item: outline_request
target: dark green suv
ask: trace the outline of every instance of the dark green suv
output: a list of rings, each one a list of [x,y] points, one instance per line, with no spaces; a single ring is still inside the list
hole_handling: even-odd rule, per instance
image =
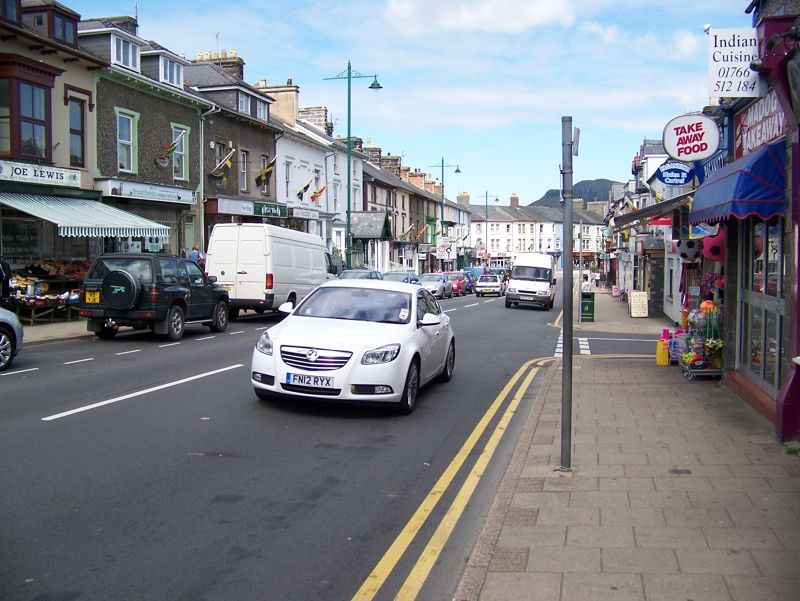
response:
[[[224,331],[228,324],[229,297],[225,287],[216,283],[216,276],[206,276],[195,262],[169,254],[131,253],[106,253],[95,259],[82,285],[79,308],[81,316],[87,318],[87,329],[101,338],[108,339],[115,337],[120,326],[131,326],[138,329],[150,328],[153,332],[172,340],[178,340],[183,336],[186,325],[198,323],[209,327],[216,332]]]

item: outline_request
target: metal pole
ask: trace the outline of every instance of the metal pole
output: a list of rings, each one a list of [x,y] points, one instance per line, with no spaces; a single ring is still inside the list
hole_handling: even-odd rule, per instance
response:
[[[439,230],[442,240],[444,236],[444,205],[445,201],[444,184],[444,174],[445,162],[442,156],[441,165],[441,205],[440,226]],[[444,259],[440,259],[440,267],[444,272]],[[435,241],[437,248],[438,253],[439,240],[438,236]]]
[[[485,194],[485,217],[484,250],[486,270],[488,272],[489,265],[488,250],[488,232],[489,228],[488,219],[488,189]]]
[[[562,286],[563,304],[563,341],[562,386],[561,455],[561,464],[559,469],[563,471],[571,471],[572,394],[573,342],[573,268],[572,264],[573,242],[573,204],[572,200],[573,190],[572,144],[572,116],[562,116],[562,181],[564,244],[564,270]]]
[[[583,234],[582,231],[582,217],[579,223],[579,232],[578,236],[579,250],[579,277],[578,284],[582,293],[583,277],[582,245]],[[582,310],[579,314],[579,321],[582,322]]]
[[[346,268],[351,269],[351,256],[352,252],[351,233],[351,151],[352,144],[351,131],[351,62],[348,60],[347,73],[347,194],[346,217],[345,245],[346,257]]]

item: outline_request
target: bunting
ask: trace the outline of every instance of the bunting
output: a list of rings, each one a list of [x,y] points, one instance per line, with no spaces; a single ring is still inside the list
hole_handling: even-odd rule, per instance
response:
[[[165,148],[154,161],[157,166],[161,167],[165,167],[168,165],[172,155],[186,132],[186,130],[180,130],[179,135],[167,146]]]
[[[272,175],[273,174],[277,157],[274,157],[262,171],[258,175],[255,180],[256,186],[260,188],[267,186]]]
[[[328,186],[334,180],[328,180],[323,186],[313,193],[312,192],[311,199],[312,201],[316,202],[323,193]]]
[[[209,177],[216,179],[221,179],[223,180],[227,178],[232,168],[232,163],[231,158],[236,150],[231,150],[209,174]]]
[[[298,199],[302,201],[304,196],[305,192],[307,192],[313,180],[313,179],[314,178],[310,179],[306,185],[301,188],[300,189],[297,194]]]

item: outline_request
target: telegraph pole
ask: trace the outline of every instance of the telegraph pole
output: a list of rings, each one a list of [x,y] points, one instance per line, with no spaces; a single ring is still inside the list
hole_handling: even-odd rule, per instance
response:
[[[563,343],[562,366],[562,403],[561,436],[561,463],[558,469],[562,471],[571,472],[572,389],[573,349],[573,267],[572,263],[573,245],[573,157],[572,116],[562,116],[562,168],[563,236],[564,240],[563,251],[564,268],[562,285],[563,305]]]

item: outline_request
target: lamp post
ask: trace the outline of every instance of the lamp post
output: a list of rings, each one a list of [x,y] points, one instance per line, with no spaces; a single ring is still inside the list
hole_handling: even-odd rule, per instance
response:
[[[351,238],[351,179],[352,175],[351,168],[352,141],[351,134],[351,81],[355,78],[373,78],[373,81],[369,88],[376,91],[382,89],[377,79],[377,74],[365,75],[351,69],[351,63],[348,59],[347,69],[337,75],[332,77],[324,78],[326,80],[343,79],[347,79],[347,194],[346,217],[345,240],[345,252],[346,268],[350,270],[351,266],[352,243]]]
[[[459,166],[457,165],[446,164],[443,157],[439,165],[430,165],[429,168],[440,166],[441,168],[441,208],[440,223],[441,233],[444,234],[444,209],[445,203],[444,180],[444,174],[445,168],[454,168],[454,173],[461,173]],[[443,267],[444,260],[441,260],[441,263],[440,267]],[[438,240],[434,239],[434,243],[436,244]]]
[[[489,266],[488,249],[488,235],[489,231],[488,216],[488,200],[490,197],[487,190],[485,193],[485,230],[484,234],[485,246],[486,262],[486,266],[487,270]],[[499,201],[499,196],[492,196],[495,202]]]

